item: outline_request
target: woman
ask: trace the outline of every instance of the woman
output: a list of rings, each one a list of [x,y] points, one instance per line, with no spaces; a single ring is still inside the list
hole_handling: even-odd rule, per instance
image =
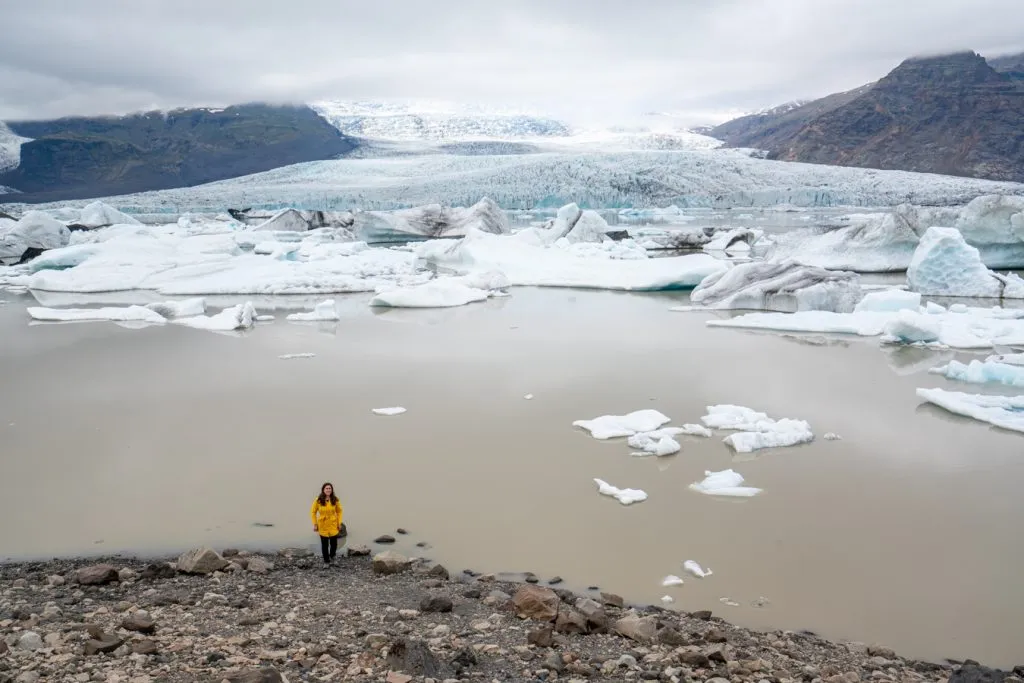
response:
[[[311,510],[311,514],[314,531],[320,535],[322,553],[325,566],[329,566],[336,555],[339,535],[342,527],[342,508],[336,495],[332,483],[323,483],[320,494],[314,501]]]

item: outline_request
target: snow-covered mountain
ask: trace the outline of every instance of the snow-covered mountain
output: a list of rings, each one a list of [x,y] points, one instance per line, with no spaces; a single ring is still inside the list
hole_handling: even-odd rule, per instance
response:
[[[16,134],[4,123],[0,121],[0,173],[17,167],[20,162],[20,149],[22,144],[30,141],[29,138],[21,137]]]
[[[431,144],[445,152],[462,143],[519,143],[518,153],[538,151],[577,151],[585,149],[599,151],[709,149],[722,145],[720,141],[691,131],[662,116],[648,115],[630,124],[606,126],[581,126],[534,110],[511,108],[500,108],[432,101],[414,101],[397,103],[332,101],[319,101],[310,105],[316,112],[346,135],[374,141],[412,143],[418,152],[427,152]],[[463,151],[464,146],[453,151]]]

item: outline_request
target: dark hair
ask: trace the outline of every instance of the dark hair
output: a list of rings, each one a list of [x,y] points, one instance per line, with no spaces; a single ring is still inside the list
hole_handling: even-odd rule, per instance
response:
[[[324,491],[326,487],[331,486],[332,492],[330,497],[330,501],[332,505],[338,505],[338,499],[335,493],[333,485],[329,482],[326,482],[322,485],[320,494],[318,498],[320,505],[326,505],[327,501],[327,497]]]

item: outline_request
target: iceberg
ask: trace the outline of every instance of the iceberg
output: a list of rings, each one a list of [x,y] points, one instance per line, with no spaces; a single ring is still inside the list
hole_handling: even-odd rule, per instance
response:
[[[282,354],[277,357],[283,360],[302,359],[306,359],[313,358],[317,355],[315,353],[305,352],[296,353]]]
[[[69,242],[71,233],[65,225],[43,212],[34,210],[26,212],[15,224],[5,219],[6,226],[0,222],[0,260],[15,260],[22,259],[28,249],[41,250],[50,250],[66,246]]]
[[[1024,268],[1024,197],[1018,196],[987,194],[973,199],[961,209],[953,227],[960,231],[968,243],[978,248],[985,265],[991,268]]]
[[[219,313],[211,316],[201,316],[185,317],[173,321],[179,324],[203,330],[227,332],[238,330],[250,329],[254,326],[257,316],[254,306],[250,301],[223,310]]]
[[[100,201],[95,201],[82,208],[77,218],[71,220],[70,229],[89,230],[115,225],[142,225],[138,220]]]
[[[671,420],[657,410],[645,409],[622,415],[606,415],[588,420],[579,420],[572,422],[573,426],[582,428],[589,432],[594,439],[604,440],[614,438],[631,436],[639,432],[653,432]]]
[[[691,490],[708,495],[731,497],[752,497],[762,492],[762,489],[751,487],[741,486],[745,481],[741,474],[729,469],[720,472],[705,471],[705,479],[700,482],[694,483],[689,486]]]
[[[202,298],[192,298],[181,301],[169,301],[146,304],[146,308],[150,309],[165,318],[170,319],[205,315],[206,309],[205,300]]]
[[[702,250],[709,252],[723,252],[727,253],[742,252],[748,252],[765,236],[761,229],[739,228],[728,230],[721,230],[714,232],[709,242],[703,245]]]
[[[705,425],[715,429],[736,430],[740,433],[729,435],[723,440],[738,453],[748,453],[762,449],[791,446],[812,441],[814,436],[807,421],[782,418],[777,420],[770,418],[765,414],[746,407],[727,404],[707,406],[707,414],[701,418]]]
[[[664,577],[661,584],[664,587],[668,587],[679,586],[684,585],[684,580],[676,575],[669,575]]]
[[[485,197],[471,207],[444,207],[439,204],[433,204],[412,209],[405,209],[388,212],[362,211],[354,214],[352,229],[357,238],[368,243],[387,243],[434,239],[463,237],[473,230],[489,234],[506,234],[510,232],[510,227],[504,211],[491,199]]]
[[[166,319],[158,313],[144,306],[130,306],[128,307],[107,307],[88,309],[58,309],[42,307],[28,307],[27,312],[32,319],[40,321],[67,322],[92,322],[99,321],[122,322],[138,322],[154,324],[167,323]]]
[[[904,309],[897,312],[896,317],[886,323],[883,329],[884,336],[898,343],[928,343],[939,342],[942,337],[943,324],[941,318],[937,316]]]
[[[994,273],[983,264],[979,250],[967,244],[962,234],[956,228],[930,227],[922,238],[907,269],[907,281],[911,290],[926,295],[958,297],[1004,298],[1024,298],[1024,280],[1013,274],[1005,275]]]
[[[648,432],[646,433],[638,433],[630,436],[627,443],[632,448],[641,452],[633,455],[652,455],[660,457],[675,454],[681,450],[680,444],[669,435],[661,435],[656,432]]]
[[[1024,433],[1024,396],[1003,396],[981,395],[947,391],[940,389],[917,388],[916,394],[919,398],[936,405],[952,413],[961,415],[1005,429]]]
[[[693,290],[690,298],[694,304],[720,309],[757,309],[787,311],[823,310],[844,313],[852,312],[863,295],[856,272],[831,271],[787,260],[780,262],[754,262],[741,264],[708,276]]]
[[[338,321],[339,317],[334,299],[327,299],[315,305],[313,311],[295,313],[287,315],[286,319],[290,321],[305,322],[330,321]]]
[[[642,502],[648,498],[647,492],[637,489],[620,489],[611,485],[600,479],[595,478],[594,481],[598,486],[598,492],[602,495],[613,497],[624,505],[630,505],[637,502]]]
[[[310,224],[296,209],[288,208],[280,211],[265,221],[253,227],[253,230],[261,232],[269,231],[292,232],[304,232],[310,230]]]
[[[906,309],[916,311],[921,307],[921,294],[917,292],[912,292],[896,289],[886,290],[867,292],[855,308],[853,312],[894,312]]]
[[[709,569],[702,568],[700,564],[692,560],[686,560],[683,564],[683,570],[698,578],[704,578],[713,575],[713,572]]]
[[[949,379],[967,383],[982,384],[990,383],[1024,388],[1024,365],[1015,365],[989,360],[983,361],[973,360],[966,364],[955,360],[951,360],[944,365],[930,369],[929,373],[942,375]]]
[[[419,245],[417,255],[424,262],[439,269],[446,269],[458,274],[495,270],[504,272],[512,286],[536,286],[569,287],[637,291],[650,291],[693,288],[709,275],[727,269],[726,264],[708,255],[700,254],[655,259],[645,258],[615,258],[625,249],[620,242],[570,244],[566,239],[547,246],[528,231],[512,235],[493,235],[472,231],[459,242],[433,241]]]

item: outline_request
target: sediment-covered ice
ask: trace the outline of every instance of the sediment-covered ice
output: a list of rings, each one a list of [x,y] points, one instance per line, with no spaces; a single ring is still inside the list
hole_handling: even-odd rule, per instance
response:
[[[506,234],[511,230],[504,211],[491,199],[485,197],[470,207],[447,207],[436,204],[388,212],[366,211],[355,213],[352,228],[358,239],[371,243],[403,242],[413,240],[464,237],[471,230],[492,234]]]
[[[748,453],[761,449],[791,446],[812,441],[814,437],[809,424],[805,421],[786,418],[777,419],[770,418],[765,414],[746,407],[727,404],[707,406],[707,414],[701,418],[705,425],[715,429],[738,430],[723,440],[738,453]]]
[[[709,275],[693,291],[690,298],[694,304],[721,309],[753,309],[789,311],[823,310],[843,313],[852,312],[863,295],[857,273],[843,271],[831,271],[787,260],[780,262],[754,262],[737,265],[729,269]]]
[[[637,251],[617,242],[572,244],[562,239],[547,245],[533,233],[525,231],[511,235],[494,235],[472,231],[459,242],[432,241],[418,246],[417,255],[426,263],[461,274],[494,270],[502,271],[513,286],[550,286],[642,291],[692,288],[709,275],[726,269],[726,264],[708,255],[700,254],[654,259],[635,256]],[[625,249],[629,251],[630,258],[617,258]]]
[[[951,359],[947,364],[930,369],[929,373],[942,375],[951,380],[977,384],[997,384],[1024,388],[1024,366],[1009,364],[988,360],[984,361],[972,360],[967,364]]]
[[[206,311],[206,307],[205,300],[200,297],[177,301],[173,301],[157,302],[146,304],[146,307],[155,312],[168,319],[205,315]]]
[[[339,316],[334,299],[327,299],[315,305],[312,311],[299,312],[287,315],[286,319],[291,321],[304,322],[333,321],[339,320]]]
[[[698,578],[704,578],[713,575],[713,573],[710,568],[706,569],[702,568],[700,564],[692,560],[686,560],[683,564],[683,570]]]
[[[620,489],[600,479],[595,478],[594,481],[598,486],[598,492],[602,495],[610,496],[614,498],[624,505],[630,505],[637,502],[642,502],[648,498],[647,492],[637,489]]]
[[[738,473],[730,469],[720,472],[705,471],[705,479],[700,482],[693,483],[689,486],[691,490],[708,495],[731,497],[751,497],[761,493],[763,489],[743,486],[744,478]]]
[[[988,269],[983,263],[978,249],[968,244],[958,229],[943,227],[930,227],[921,239],[907,270],[907,281],[911,290],[926,295],[957,297],[1000,298],[1024,298],[1024,280],[1014,274],[999,274]]]
[[[943,408],[950,412],[961,415],[1005,429],[1024,433],[1024,396],[1003,396],[970,394],[939,389],[918,388],[916,393],[919,398]]]
[[[573,422],[573,426],[582,428],[590,432],[594,439],[604,440],[614,438],[631,436],[639,432],[653,432],[671,420],[657,410],[645,409],[622,415],[606,415],[588,420],[578,420]]]
[[[155,324],[160,324],[168,321],[158,313],[146,307],[137,305],[125,307],[109,307],[78,309],[72,308],[60,309],[41,307],[28,307],[27,312],[32,319],[42,321],[78,322],[95,321],[128,322],[139,322]]]
[[[271,231],[298,232],[304,232],[310,230],[310,223],[295,209],[288,208],[280,211],[270,218],[263,222],[256,225],[253,229],[260,232]]]
[[[760,241],[764,240],[764,233],[761,229],[737,228],[736,229],[716,231],[708,243],[701,248],[708,252],[724,252],[729,253],[748,252]]]

